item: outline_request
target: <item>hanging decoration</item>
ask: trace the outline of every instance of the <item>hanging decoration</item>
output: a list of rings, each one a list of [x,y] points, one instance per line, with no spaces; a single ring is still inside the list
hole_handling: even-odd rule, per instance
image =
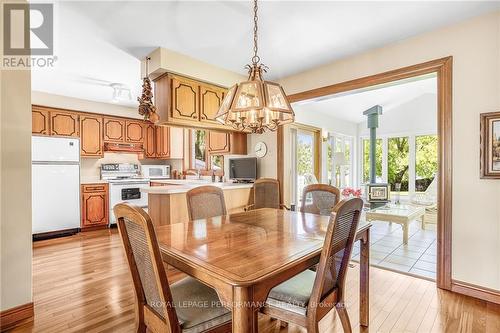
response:
[[[159,121],[159,117],[156,111],[156,108],[153,103],[152,99],[153,97],[151,81],[150,81],[148,73],[148,65],[151,58],[147,56],[146,61],[146,69],[144,79],[143,77],[142,92],[141,97],[138,97],[139,106],[138,109],[138,113],[144,117],[144,119],[153,123],[157,123]]]

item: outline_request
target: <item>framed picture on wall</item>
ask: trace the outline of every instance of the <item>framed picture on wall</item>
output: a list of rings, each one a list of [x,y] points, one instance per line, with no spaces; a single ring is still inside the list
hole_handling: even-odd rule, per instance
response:
[[[490,179],[500,179],[500,112],[494,112],[492,113],[484,113],[480,115],[481,119],[480,160],[481,178]]]

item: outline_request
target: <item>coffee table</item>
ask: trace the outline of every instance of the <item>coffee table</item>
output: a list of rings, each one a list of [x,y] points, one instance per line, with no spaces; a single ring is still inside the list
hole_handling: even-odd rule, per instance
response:
[[[422,225],[424,224],[425,207],[408,205],[398,204],[400,205],[393,204],[389,204],[384,206],[370,210],[366,212],[366,221],[373,221],[375,220],[380,221],[386,221],[392,223],[396,223],[401,225],[403,230],[403,244],[408,244],[408,231],[410,222],[417,219],[421,219]]]

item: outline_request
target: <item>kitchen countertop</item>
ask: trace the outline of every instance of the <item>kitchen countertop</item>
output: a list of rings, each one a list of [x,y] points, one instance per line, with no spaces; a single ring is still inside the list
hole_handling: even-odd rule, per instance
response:
[[[195,180],[154,180],[153,183],[158,183],[167,184],[162,186],[152,186],[141,188],[141,192],[152,194],[170,194],[185,193],[191,189],[194,188],[206,185],[210,185],[219,187],[224,190],[239,189],[243,189],[252,188],[253,184],[249,183],[216,182],[214,183],[205,181]]]
[[[91,178],[81,178],[80,180],[80,184],[84,185],[89,184],[107,184],[108,182],[107,180],[103,180],[99,178],[95,178],[89,177]]]

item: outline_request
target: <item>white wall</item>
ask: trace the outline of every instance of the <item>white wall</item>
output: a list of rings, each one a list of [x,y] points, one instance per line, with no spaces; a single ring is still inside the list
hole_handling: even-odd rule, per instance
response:
[[[277,178],[277,132],[266,132],[262,134],[249,134],[247,137],[247,152],[249,156],[255,156],[254,151],[255,144],[260,141],[264,142],[267,146],[267,154],[262,158],[258,158],[258,177],[260,178],[264,177],[273,178]]]
[[[292,106],[295,112],[295,121],[299,123],[317,127],[322,129],[326,129],[329,133],[342,134],[342,135],[355,136],[357,135],[357,124],[355,123],[319,112],[312,111],[318,108],[313,103],[306,104],[294,103]]]
[[[290,94],[366,76],[447,56],[453,56],[453,171],[452,278],[461,281],[493,289],[500,290],[500,180],[483,180],[479,178],[479,113],[500,111],[500,12],[493,13],[479,17],[445,28],[409,39],[301,73],[281,80],[287,93]]]
[[[0,138],[1,153],[0,158],[1,169],[0,177],[0,307],[1,311],[32,302],[32,255],[31,234],[32,230],[31,211],[31,131],[30,70],[2,70],[0,76],[0,99],[1,103]]]

